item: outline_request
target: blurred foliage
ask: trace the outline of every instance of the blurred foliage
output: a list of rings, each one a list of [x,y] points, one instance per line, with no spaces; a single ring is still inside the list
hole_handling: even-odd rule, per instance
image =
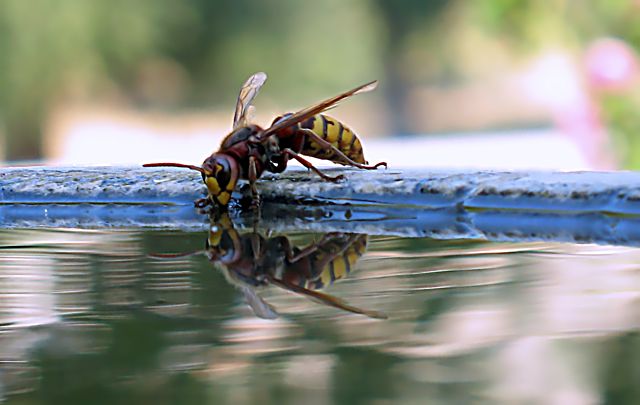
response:
[[[578,54],[596,37],[617,36],[638,49],[640,45],[639,2],[630,0],[594,0],[583,2],[552,0],[547,2],[506,0],[467,2],[459,0],[368,0],[305,2],[290,0],[253,1],[247,0],[154,0],[95,2],[76,0],[3,0],[0,5],[0,130],[8,135],[7,154],[10,159],[40,158],[41,128],[50,110],[63,103],[116,103],[145,108],[173,110],[214,105],[231,106],[239,84],[251,73],[262,70],[270,73],[269,96],[285,102],[314,102],[319,94],[329,94],[372,78],[380,78],[391,127],[398,133],[413,132],[408,114],[413,100],[409,92],[420,85],[445,86],[481,79],[478,66],[490,71],[500,64],[517,64],[520,55],[530,55],[548,46],[565,48]],[[632,112],[637,105],[634,98],[628,98],[629,107],[605,114],[616,133],[625,132],[635,117],[625,115],[619,125],[621,110]],[[632,153],[640,156],[640,148]]]
[[[581,2],[562,0],[553,0],[542,2],[531,0],[493,0],[472,3],[479,21],[486,29],[501,35],[504,39],[529,51],[534,47],[554,45],[563,42],[585,45],[600,36],[614,36],[624,39],[637,48],[640,44],[640,26],[637,22],[637,13],[640,9],[640,4],[632,0],[593,0]]]
[[[410,128],[406,114],[406,105],[408,89],[411,81],[407,71],[404,67],[408,64],[404,57],[407,52],[408,43],[411,35],[421,27],[426,26],[432,28],[430,33],[426,33],[425,37],[436,34],[432,27],[437,27],[435,17],[440,15],[447,4],[447,0],[408,0],[396,1],[374,0],[384,19],[384,23],[387,34],[383,65],[385,69],[385,95],[388,101],[389,116],[396,117],[393,123],[394,130],[400,134],[410,132]]]
[[[338,89],[377,76],[379,67],[368,62],[379,58],[374,16],[365,1],[353,1],[346,5],[337,0],[311,4],[285,0],[257,2],[247,0],[227,1],[194,0],[179,2],[168,0],[85,2],[81,0],[37,0],[28,3],[18,0],[7,0],[0,3],[0,51],[4,56],[0,61],[0,112],[9,137],[9,157],[14,158],[33,158],[39,155],[38,141],[44,113],[55,102],[67,99],[78,101],[113,98],[143,106],[171,108],[214,102],[230,104],[239,85],[249,74],[259,70],[278,73],[271,75],[270,86],[275,94],[303,83],[310,88]],[[145,86],[146,80],[155,78],[173,91],[158,92]]]
[[[638,116],[639,101],[623,96],[610,94],[603,97],[602,105],[605,118],[609,123],[609,130],[612,136],[618,152],[620,160],[626,168],[640,170],[640,136],[640,119]]]
[[[502,35],[512,43],[521,44],[529,52],[534,48],[556,43],[560,41],[573,48],[579,56],[594,39],[605,37],[615,37],[622,40],[636,51],[636,59],[640,48],[640,2],[632,0],[593,0],[586,2],[580,2],[561,0],[552,0],[547,2],[506,0],[496,0],[489,2],[473,2],[484,28]],[[640,116],[637,112],[640,108],[640,94],[636,85],[631,88],[614,91],[594,92],[594,96],[601,109],[602,116],[617,148],[623,168],[640,170]]]

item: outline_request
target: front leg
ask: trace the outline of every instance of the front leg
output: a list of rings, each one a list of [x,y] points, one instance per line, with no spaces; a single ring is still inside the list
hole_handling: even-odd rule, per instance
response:
[[[252,207],[256,207],[256,208],[260,206],[260,198],[256,183],[258,178],[257,162],[257,158],[254,156],[249,156],[249,164],[248,177],[250,189],[252,197]]]
[[[282,154],[278,154],[273,156],[267,161],[266,170],[273,173],[281,173],[285,171],[287,167],[287,161],[286,157]]]
[[[195,201],[194,204],[200,214],[208,214],[209,216],[214,218],[226,212],[226,206],[221,206],[217,204],[212,200],[210,196],[205,197],[207,198],[202,198]]]
[[[254,156],[249,156],[249,164],[248,177],[250,189],[252,197],[251,207],[254,213],[253,228],[254,232],[257,232],[258,225],[261,215],[260,209],[261,207],[261,201],[259,193],[256,184],[258,177],[257,162],[257,158]]]
[[[200,209],[204,209],[209,206],[211,206],[214,204],[208,195],[206,198],[202,198],[195,201],[194,204],[195,207]]]
[[[254,266],[254,272],[257,268],[259,263],[264,255],[263,250],[263,246],[262,239],[255,228],[253,232],[250,236],[251,244],[253,252]]]

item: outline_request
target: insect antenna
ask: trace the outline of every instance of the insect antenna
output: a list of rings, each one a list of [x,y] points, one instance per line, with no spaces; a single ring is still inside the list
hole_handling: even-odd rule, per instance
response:
[[[147,256],[154,259],[163,260],[168,260],[184,258],[199,255],[205,252],[204,250],[198,250],[194,251],[179,253],[149,253]]]
[[[158,163],[151,163],[143,164],[143,167],[171,167],[186,168],[192,170],[197,171],[203,174],[205,174],[205,172],[201,167],[193,165],[189,165],[185,164],[169,162],[162,162]]]

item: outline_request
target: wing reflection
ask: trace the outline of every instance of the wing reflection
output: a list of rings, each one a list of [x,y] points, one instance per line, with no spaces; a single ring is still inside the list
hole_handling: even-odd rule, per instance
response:
[[[377,319],[387,319],[384,313],[352,306],[342,299],[317,291],[338,280],[346,277],[366,250],[368,236],[363,234],[332,232],[325,234],[318,240],[301,247],[295,246],[287,236],[267,237],[256,231],[240,233],[226,213],[219,218],[212,220],[205,250],[208,260],[221,269],[227,280],[239,289],[257,317],[274,320],[278,315],[275,309],[259,295],[259,289],[272,285],[299,295],[305,296],[324,305],[335,307],[341,310]],[[174,254],[157,254],[152,256],[163,259],[181,257],[200,252]]]

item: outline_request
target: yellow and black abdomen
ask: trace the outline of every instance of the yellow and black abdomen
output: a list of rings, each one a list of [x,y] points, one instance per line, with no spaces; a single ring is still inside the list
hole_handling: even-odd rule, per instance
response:
[[[364,156],[361,142],[354,132],[339,121],[324,114],[318,114],[300,123],[300,127],[312,130],[319,137],[328,142],[343,153],[349,158],[357,163],[366,164]],[[300,153],[309,156],[334,162],[340,164],[344,164],[339,155],[334,150],[323,148],[315,141],[307,137]]]
[[[309,289],[321,289],[337,280],[344,278],[348,275],[355,264],[366,251],[368,235],[361,235],[351,234],[346,239],[340,238],[328,242],[320,251],[316,252],[313,262],[313,272],[315,276],[307,281],[305,287]]]

